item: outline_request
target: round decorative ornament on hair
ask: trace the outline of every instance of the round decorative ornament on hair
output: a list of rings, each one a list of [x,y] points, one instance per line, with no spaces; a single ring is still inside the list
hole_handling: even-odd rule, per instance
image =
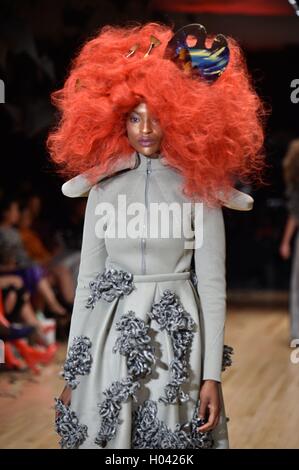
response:
[[[188,24],[177,31],[168,43],[165,52],[164,57],[171,60],[188,75],[194,78],[202,77],[211,84],[220,77],[226,68],[229,62],[230,53],[227,40],[222,34],[218,34],[214,39],[210,47],[206,47],[207,35],[207,31],[202,24]]]

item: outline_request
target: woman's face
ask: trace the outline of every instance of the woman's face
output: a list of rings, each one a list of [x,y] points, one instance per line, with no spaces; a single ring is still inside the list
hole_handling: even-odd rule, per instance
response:
[[[30,228],[30,227],[32,224],[32,215],[30,210],[29,207],[25,207],[20,213],[20,215],[19,226],[22,228]]]
[[[158,120],[155,116],[151,115],[146,103],[141,103],[131,111],[127,117],[126,126],[128,139],[133,148],[146,156],[151,156],[159,152],[162,139],[163,133]]]
[[[20,218],[20,213],[19,206],[17,202],[13,201],[5,213],[5,219],[10,225],[14,225],[18,223]]]

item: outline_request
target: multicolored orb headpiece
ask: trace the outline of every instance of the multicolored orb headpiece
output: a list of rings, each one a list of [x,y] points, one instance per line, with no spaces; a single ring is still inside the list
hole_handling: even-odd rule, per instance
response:
[[[222,34],[218,34],[213,41],[210,48],[206,46],[207,32],[203,25],[195,23],[184,26],[176,32],[168,43],[163,58],[171,60],[185,73],[193,78],[202,77],[211,84],[222,75],[228,64],[230,55],[227,39]],[[145,58],[148,57],[153,49],[162,43],[154,36],[150,36],[150,45],[144,56]],[[126,55],[126,57],[132,57],[139,47],[139,43],[135,43]]]

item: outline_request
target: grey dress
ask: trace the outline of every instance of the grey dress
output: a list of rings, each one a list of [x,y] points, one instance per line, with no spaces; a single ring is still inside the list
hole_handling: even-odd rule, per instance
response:
[[[67,352],[62,375],[72,389],[72,398],[69,407],[56,398],[56,430],[61,438],[60,443],[63,448],[129,449],[134,448],[228,448],[227,420],[224,407],[221,384],[224,352],[224,332],[226,309],[225,254],[225,233],[222,209],[203,206],[202,220],[195,209],[195,204],[182,194],[182,175],[160,158],[150,158],[139,154],[139,167],[112,176],[93,186],[89,193],[85,217],[80,266]],[[150,230],[151,223],[148,211],[151,203],[176,203],[180,208],[187,202],[191,207],[191,212],[185,211],[181,220],[173,216],[173,226],[190,223],[194,229],[193,236],[153,236]],[[222,405],[221,418],[216,428],[210,433],[197,432],[200,383],[204,378],[218,381]],[[126,220],[120,216],[125,214],[118,204],[118,195],[125,196],[127,207],[132,203],[140,203],[146,206],[142,235],[135,237],[125,235],[119,231],[134,217],[133,212]],[[105,223],[99,223],[101,210],[117,207],[115,218],[107,209]],[[191,271],[193,254],[194,258],[195,276]],[[200,243],[203,227],[203,244]],[[186,247],[186,240],[192,244]]]

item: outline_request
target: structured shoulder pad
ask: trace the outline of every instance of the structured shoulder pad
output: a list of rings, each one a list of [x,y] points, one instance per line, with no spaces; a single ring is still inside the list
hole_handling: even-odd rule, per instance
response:
[[[252,209],[253,207],[254,199],[249,195],[234,188],[232,188],[231,191],[228,196],[225,197],[221,190],[218,194],[219,198],[222,203],[222,205],[228,208],[235,210],[244,211],[248,211]]]
[[[133,169],[136,164],[136,156],[134,152],[129,158],[123,159],[117,159],[113,165],[107,171],[103,173],[99,166],[95,166],[89,170],[81,174],[74,177],[63,184],[61,189],[63,194],[68,197],[74,198],[79,197],[87,197],[90,190],[92,186],[93,186],[102,180],[119,172],[128,169]]]

